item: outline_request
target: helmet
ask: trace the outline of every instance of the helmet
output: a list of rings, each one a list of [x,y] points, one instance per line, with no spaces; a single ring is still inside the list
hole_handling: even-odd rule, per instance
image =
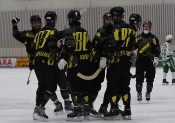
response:
[[[166,37],[166,41],[172,40],[173,38],[173,36],[171,35],[167,35]]]
[[[79,11],[77,10],[72,10],[68,13],[68,17],[69,21],[71,21],[74,25],[76,23],[80,23],[81,16]]]
[[[121,7],[119,6],[117,7],[113,7],[110,11],[110,13],[113,17],[115,15],[119,18],[123,18],[125,14],[125,10]]]
[[[103,15],[103,19],[108,18],[112,18],[111,14],[110,13],[106,13]]]
[[[56,23],[57,18],[57,14],[53,11],[50,11],[46,12],[46,13],[44,17],[47,24],[48,22],[51,23]]]
[[[151,21],[147,20],[146,19],[143,23],[143,27],[145,24],[149,24],[149,25],[151,29],[152,24]]]
[[[134,14],[134,13],[130,15],[129,20],[130,24],[138,24],[140,22],[141,25],[142,20],[141,16],[138,14]]]
[[[39,15],[32,15],[30,18],[30,22],[31,24],[36,21],[37,21],[41,22],[41,17],[40,19]]]

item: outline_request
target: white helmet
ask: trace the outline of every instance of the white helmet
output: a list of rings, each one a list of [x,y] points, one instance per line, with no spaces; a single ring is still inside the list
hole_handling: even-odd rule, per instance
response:
[[[171,35],[167,35],[166,37],[166,41],[172,40],[173,38],[173,36]]]

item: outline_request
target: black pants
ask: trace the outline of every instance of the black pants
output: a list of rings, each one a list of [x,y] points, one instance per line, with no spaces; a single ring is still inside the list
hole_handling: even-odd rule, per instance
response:
[[[154,80],[156,71],[155,67],[153,65],[153,61],[148,57],[142,57],[142,59],[138,59],[136,62],[136,74],[138,74],[136,78],[136,91],[139,93],[143,92],[142,91],[142,83],[144,82],[144,78],[146,78],[147,86],[147,92],[150,93],[152,91],[153,85]]]
[[[107,70],[107,84],[106,95],[110,102],[112,107],[118,106],[118,101],[119,96],[116,96],[121,94],[123,101],[124,105],[126,106],[130,106],[130,97],[131,99],[130,92],[130,86],[129,88],[131,76],[130,69],[130,62],[128,61],[129,62],[116,63],[110,64],[110,66]]]
[[[92,82],[88,80],[84,80],[78,77],[77,74],[79,72],[83,74],[88,76],[91,75],[90,67],[86,66],[85,67],[81,66],[83,67],[79,67],[69,68],[67,71],[67,78],[70,84],[71,88],[73,92],[83,92],[87,91],[87,92],[89,91],[89,87],[91,83]]]
[[[155,76],[155,71],[156,73],[155,68],[153,65],[153,61],[152,63],[151,59],[146,59],[140,60],[140,59],[136,61],[136,73],[138,73],[138,76],[136,78],[136,82],[138,82],[143,83],[144,81],[144,75],[146,78],[146,82],[153,83]]]
[[[89,76],[91,74],[90,67],[88,66],[80,66],[82,67],[78,66],[80,67],[69,68],[67,71],[67,78],[69,82],[72,92],[74,105],[77,105],[82,102],[87,103],[85,104],[89,103],[89,98],[88,91],[89,93],[89,88],[91,81],[85,80],[82,79],[77,76],[78,71],[79,72],[85,75]]]
[[[56,72],[57,82],[57,86],[58,85],[60,89],[60,93],[61,93],[63,99],[68,99],[69,97],[69,93],[67,79],[65,74],[65,70],[61,70],[59,69],[57,63],[55,66]]]
[[[54,66],[50,66],[46,64],[40,63],[35,63],[35,72],[39,83],[39,87],[38,88],[42,90],[43,90],[42,93],[41,100],[41,104],[44,106],[55,91],[57,86],[56,83],[57,82],[56,78],[57,80],[56,75],[56,70]]]
[[[90,103],[93,103],[97,97],[98,93],[101,89],[101,84],[104,80],[105,76],[105,69],[102,69],[98,76],[94,79],[91,81],[91,83],[89,93],[89,97]],[[99,70],[99,62],[95,63],[92,63],[91,66],[91,71],[92,71],[91,75],[95,73],[98,68]]]

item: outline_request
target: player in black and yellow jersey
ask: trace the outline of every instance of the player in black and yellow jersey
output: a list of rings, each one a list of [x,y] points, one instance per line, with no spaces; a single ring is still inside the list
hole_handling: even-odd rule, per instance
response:
[[[82,115],[82,109],[79,105],[82,97],[83,104],[84,102],[83,108],[83,116],[85,116],[85,117],[89,115],[89,104],[88,93],[89,89],[90,81],[84,80],[77,77],[77,73],[79,72],[85,75],[90,75],[90,60],[89,62],[90,45],[91,43],[89,39],[88,33],[85,29],[81,27],[81,16],[79,11],[75,10],[71,10],[68,14],[69,28],[65,29],[63,32],[63,36],[65,39],[65,49],[64,47],[65,52],[63,57],[58,64],[58,65],[60,69],[64,69],[65,66],[67,66],[67,78],[70,84],[72,91],[73,96],[74,108],[73,112],[67,115],[67,121],[78,120],[74,118]]]
[[[20,19],[15,17],[16,18],[13,18],[11,22],[12,22],[13,27],[12,28],[12,34],[14,38],[25,45],[27,54],[28,54],[29,59],[30,57],[30,52],[29,54],[31,45],[33,42],[34,38],[36,34],[41,28],[41,19],[39,15],[32,15],[30,18],[30,22],[32,29],[30,30],[19,31],[17,26],[19,21],[20,21]],[[32,70],[33,70],[34,66],[31,61],[29,64],[29,69]]]
[[[13,34],[14,38],[18,40],[19,42],[23,43],[26,47],[26,51],[28,55],[28,56],[30,60],[30,48],[34,40],[34,38],[36,34],[41,28],[41,17],[40,19],[39,15],[32,15],[30,18],[30,22],[32,29],[30,30],[19,31],[17,27],[17,25],[20,20],[21,19],[15,18],[12,19],[13,30]],[[62,96],[65,101],[65,110],[71,110],[70,108],[72,107],[71,104],[69,97],[68,91],[67,87],[68,87],[66,82],[63,81],[66,81],[66,75],[65,77],[64,72],[62,72],[58,69],[57,70],[58,74],[57,75],[58,80],[57,83],[59,85],[61,93]],[[43,92],[44,88],[44,86],[42,82],[41,84],[39,80],[38,82],[38,87],[36,93],[36,107],[39,106],[39,105],[41,101],[41,96]],[[57,101],[58,99],[56,95],[57,94],[54,94],[51,99],[54,103],[56,106],[54,110],[55,113],[60,112],[58,111],[63,110],[61,103],[59,101],[59,106]],[[32,70],[34,69],[35,72],[33,61],[30,61],[29,64],[29,69]],[[59,67],[56,65],[57,69]]]
[[[123,20],[125,13],[124,9],[121,7],[114,7],[109,11],[112,16],[114,23],[113,36],[115,43],[115,45],[111,47],[112,52],[104,55],[106,56],[100,59],[100,67],[103,68],[106,66],[106,62],[108,62],[107,75],[106,74],[107,80],[106,98],[110,101],[111,106],[111,110],[106,114],[104,114],[104,118],[107,119],[119,119],[119,112],[120,114],[118,107],[119,95],[121,94],[124,106],[124,111],[122,115],[129,116],[128,120],[132,118],[129,117],[131,116],[130,103],[131,98],[130,91],[130,87],[129,87],[131,75],[130,73],[131,57],[130,58],[131,50],[131,46],[135,37],[135,32],[133,28]]]
[[[113,38],[112,34],[113,26],[112,17],[110,13],[105,13],[103,16],[103,26],[98,29],[94,38],[92,41],[91,58],[91,64],[92,68],[91,70],[93,74],[98,68],[99,70],[99,65],[100,57],[102,57],[104,56],[104,52],[110,52],[105,50],[107,49],[111,49],[108,47],[112,45],[111,43]],[[89,93],[89,98],[91,109],[91,114],[99,116],[98,115],[98,113],[94,110],[93,105],[93,103],[97,97],[98,93],[99,92],[101,88],[101,84],[104,80],[105,74],[105,69],[101,69],[101,71],[98,76],[94,79],[92,80]],[[99,110],[99,114],[101,115],[107,113],[107,109],[109,102],[106,98],[104,98],[100,108]]]
[[[62,49],[57,47],[57,42],[61,37],[61,32],[57,31],[58,30],[54,28],[57,20],[57,16],[55,12],[53,11],[48,11],[45,15],[45,17],[46,25],[36,34],[33,45],[32,46],[30,51],[31,55],[30,60],[32,61],[34,60],[35,69],[37,78],[41,86],[42,92],[43,92],[41,95],[41,101],[39,106],[37,107],[35,107],[35,111],[34,112],[33,117],[37,119],[47,120],[49,118],[48,117],[45,113],[45,109],[44,107],[46,103],[47,103],[49,99],[54,97],[57,99],[57,97],[55,92],[57,87],[57,76],[61,76],[56,74],[58,74],[58,72],[56,66],[57,66],[56,55],[56,53],[59,53]],[[54,103],[57,105],[60,105],[60,102],[57,100]],[[65,83],[67,82],[65,81],[64,81]]]
[[[152,92],[153,84],[155,76],[156,71],[155,67],[158,65],[158,61],[160,53],[160,46],[158,38],[153,34],[151,33],[151,29],[152,25],[151,21],[147,20],[146,19],[143,23],[143,31],[141,34],[137,35],[134,45],[134,49],[138,49],[137,53],[136,66],[136,90],[138,93],[137,97],[138,101],[141,101],[142,99],[142,87],[144,80],[144,76],[145,76],[147,84],[146,89],[146,94],[145,96],[147,101],[151,100],[150,99],[150,93]],[[145,73],[146,71],[146,75]]]

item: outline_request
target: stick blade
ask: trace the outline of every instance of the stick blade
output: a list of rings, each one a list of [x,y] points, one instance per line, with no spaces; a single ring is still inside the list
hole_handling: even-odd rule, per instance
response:
[[[101,70],[99,68],[93,75],[89,76],[84,75],[80,73],[79,73],[76,75],[82,79],[87,80],[91,80],[97,77]]]
[[[81,15],[88,10],[86,9],[88,8],[84,8],[80,10],[80,15]]]
[[[29,84],[30,80],[28,80],[27,82],[27,86]]]

